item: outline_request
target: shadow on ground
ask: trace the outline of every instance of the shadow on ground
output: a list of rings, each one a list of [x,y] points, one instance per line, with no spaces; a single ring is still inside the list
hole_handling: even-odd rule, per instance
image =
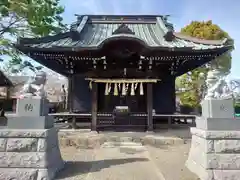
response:
[[[65,167],[62,171],[58,173],[56,178],[69,178],[75,176],[79,174],[84,174],[92,172],[96,172],[101,170],[105,168],[108,168],[112,166],[124,164],[141,161],[150,161],[146,158],[128,158],[124,159],[113,159],[94,161],[87,161],[89,162],[83,161],[72,161],[66,162]]]

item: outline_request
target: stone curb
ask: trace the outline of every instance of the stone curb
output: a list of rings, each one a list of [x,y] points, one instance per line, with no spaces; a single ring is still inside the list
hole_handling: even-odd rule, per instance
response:
[[[1,129],[0,133],[0,137],[3,138],[44,138],[50,136],[52,135],[50,134],[57,132],[55,131],[59,131],[55,128],[50,128],[52,129],[46,129],[42,130],[38,129],[29,129],[28,128],[27,133],[25,129]]]
[[[78,148],[87,149],[99,148],[104,142],[133,142],[140,143],[143,145],[147,145],[155,147],[159,147],[169,145],[176,145],[185,144],[185,140],[175,137],[167,137],[161,136],[147,135],[143,137],[129,137],[125,136],[125,137],[114,136],[110,136],[102,134],[90,133],[83,133],[79,134],[75,133],[70,133],[72,134],[60,135],[59,139],[59,143],[60,147],[68,147],[70,146]]]

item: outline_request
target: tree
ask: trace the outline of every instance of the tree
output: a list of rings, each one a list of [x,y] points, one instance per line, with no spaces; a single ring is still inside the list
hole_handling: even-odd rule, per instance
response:
[[[198,106],[201,100],[203,93],[203,88],[201,87],[207,87],[199,83],[199,78],[200,73],[205,75],[202,76],[206,77],[209,68],[219,68],[223,73],[227,74],[230,72],[231,66],[231,54],[230,52],[225,54],[208,64],[208,66],[205,65],[192,71],[191,74],[185,74],[177,79],[179,88],[189,89],[184,92],[180,93],[180,99],[182,103],[183,104],[190,105],[188,106],[194,107]],[[231,39],[227,32],[223,31],[218,25],[212,23],[212,21],[198,22],[200,21],[194,21],[185,27],[181,29],[181,33],[194,37],[201,38],[199,39],[214,40],[221,40],[225,38]],[[233,44],[233,39],[232,41],[227,41],[232,44]]]
[[[207,69],[205,68],[198,68],[193,71],[187,73],[177,78],[177,86],[180,87],[180,92],[179,92],[181,103],[190,107],[199,107],[201,100],[204,94],[204,89],[205,87],[204,80],[206,77],[206,73]],[[205,73],[204,71],[205,69]]]
[[[23,57],[21,53],[14,48],[12,44],[18,37],[39,37],[51,34],[59,33],[64,30],[66,30],[66,26],[62,22],[63,19],[60,15],[64,12],[64,8],[59,5],[59,0],[1,0],[0,11],[0,57],[10,57],[9,64],[13,71],[20,71],[27,67],[35,71],[35,69],[31,63],[27,61],[23,61]],[[3,59],[0,60],[3,61]],[[18,68],[12,68],[17,67]]]

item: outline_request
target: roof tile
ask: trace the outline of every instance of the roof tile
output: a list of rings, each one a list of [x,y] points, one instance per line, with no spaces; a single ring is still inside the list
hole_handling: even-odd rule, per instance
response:
[[[23,41],[25,46],[44,48],[50,48],[55,46],[62,47],[71,47],[75,48],[80,47],[96,47],[100,45],[106,40],[114,36],[116,31],[122,30],[121,36],[128,37],[136,38],[143,41],[150,47],[167,47],[171,48],[174,47],[178,48],[185,47],[189,47],[197,50],[202,49],[206,49],[219,48],[223,47],[225,41],[218,41],[202,40],[184,35],[180,33],[173,33],[174,37],[172,41],[167,41],[165,38],[166,33],[172,30],[168,29],[169,23],[167,24],[166,20],[161,17],[155,17],[155,22],[153,17],[151,16],[151,21],[144,21],[132,20],[131,21],[122,19],[114,16],[112,20],[107,17],[108,21],[104,21],[104,18],[101,19],[101,16],[82,16],[81,18],[79,17],[80,22],[74,24],[71,29],[68,36],[66,36],[66,33],[58,38],[54,37],[52,41],[46,40],[46,37],[44,37],[44,42],[38,39],[34,43],[34,40],[28,42],[25,40]],[[70,35],[73,33],[78,33],[80,36],[74,36],[74,38]],[[129,31],[127,32],[123,32],[123,27]],[[142,20],[145,18],[141,16]],[[132,15],[130,19],[133,19]],[[132,33],[128,32],[132,31]]]

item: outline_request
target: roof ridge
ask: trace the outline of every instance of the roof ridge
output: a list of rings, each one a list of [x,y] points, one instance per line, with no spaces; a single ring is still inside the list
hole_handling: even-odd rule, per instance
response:
[[[171,28],[167,27],[166,22],[167,24],[167,20],[160,17],[157,17],[157,23],[159,27],[163,32],[164,33],[163,36],[164,39],[169,42],[169,41],[173,41],[175,37],[173,33],[173,31],[174,31],[172,27]]]
[[[72,26],[71,27],[70,32],[72,32],[72,34],[71,38],[74,40],[79,40],[80,36],[80,35],[89,19],[89,17],[87,16],[83,16],[80,18],[78,18],[78,22],[74,24],[76,25]]]
[[[94,17],[99,17],[103,16],[110,17],[166,17],[170,15],[151,14],[114,14],[116,15],[108,14],[98,14],[100,15],[94,14],[75,14],[75,16],[79,17],[83,16]]]

